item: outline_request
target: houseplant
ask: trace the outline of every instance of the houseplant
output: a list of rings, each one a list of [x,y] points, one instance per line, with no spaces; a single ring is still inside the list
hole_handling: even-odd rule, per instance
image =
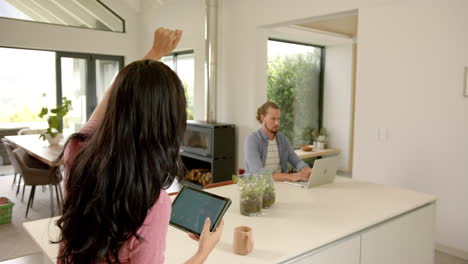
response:
[[[314,129],[312,132],[313,138],[314,136],[314,148],[319,149],[324,149],[326,144],[328,140],[328,132],[326,128],[323,128],[319,129]]]
[[[49,110],[47,107],[43,107],[40,112],[39,115],[40,118],[47,118],[48,127],[44,133],[40,134],[40,138],[44,140],[48,140],[50,145],[58,144],[62,138],[62,134],[59,132],[61,131],[60,126],[60,122],[63,117],[67,115],[67,114],[71,109],[71,102],[72,101],[63,96],[62,100],[62,104],[57,106],[57,107]]]
[[[302,130],[302,141],[303,145],[313,144],[314,136],[313,131],[314,133],[314,129],[310,127],[307,127]]]
[[[242,175],[233,175],[233,179],[239,187],[240,193],[240,214],[248,216],[256,216],[261,215],[262,207],[263,203],[264,183],[264,178],[259,175],[255,174],[244,174]]]
[[[268,172],[263,173],[264,183],[264,189],[262,203],[262,208],[265,209],[270,207],[275,203],[276,197],[274,182],[272,176],[272,174]]]
[[[271,173],[266,171],[262,174],[251,174],[233,175],[232,178],[235,183],[239,186],[240,194],[240,214],[248,216],[254,216],[261,215],[262,208],[266,209],[272,206],[275,202],[276,198],[274,182]]]

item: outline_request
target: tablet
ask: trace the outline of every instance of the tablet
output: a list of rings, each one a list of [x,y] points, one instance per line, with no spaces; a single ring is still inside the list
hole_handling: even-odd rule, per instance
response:
[[[206,218],[209,217],[211,221],[210,231],[214,231],[225,213],[231,204],[231,199],[223,197],[197,189],[185,185],[180,191],[178,195],[172,203],[172,211],[170,221],[170,225],[199,237],[203,229],[204,223]]]

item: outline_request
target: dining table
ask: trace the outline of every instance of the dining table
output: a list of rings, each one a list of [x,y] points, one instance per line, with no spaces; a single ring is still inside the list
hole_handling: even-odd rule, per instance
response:
[[[38,134],[31,135],[27,135],[7,136],[3,137],[16,147],[24,149],[26,153],[36,158],[42,162],[50,166],[59,166],[63,164],[63,161],[56,162],[56,160],[60,154],[63,148],[64,142],[65,144],[65,139],[62,139],[59,144],[54,145],[50,145],[47,141],[40,139]]]

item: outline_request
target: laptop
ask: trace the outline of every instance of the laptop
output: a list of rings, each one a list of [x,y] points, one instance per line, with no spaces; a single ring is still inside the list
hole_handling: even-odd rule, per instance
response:
[[[328,184],[333,182],[336,175],[338,160],[338,156],[333,157],[318,159],[315,160],[314,165],[312,169],[312,172],[308,181],[304,181],[296,182],[285,181],[285,183],[304,188],[309,188],[322,185],[324,184]]]

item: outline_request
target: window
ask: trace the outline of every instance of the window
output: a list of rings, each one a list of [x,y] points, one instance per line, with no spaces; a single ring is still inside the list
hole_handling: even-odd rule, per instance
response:
[[[25,127],[40,128],[46,127],[47,123],[37,116],[43,106],[55,107],[56,101],[55,57],[55,52],[30,50],[4,48],[0,48],[0,87],[1,91],[0,104],[0,122],[2,127],[7,128]]]
[[[294,147],[310,143],[310,130],[321,128],[322,122],[323,82],[323,74],[324,48],[315,46],[270,39],[268,43],[267,99],[278,104],[281,109],[281,130],[289,139]]]
[[[58,99],[64,96],[72,100],[72,111],[63,119],[63,129],[66,134],[77,132],[88,119],[103,96],[105,90],[113,81],[118,72],[123,66],[123,57],[119,56],[100,55],[79,53],[63,52],[56,52],[57,58],[56,62],[57,66],[60,70],[57,74],[58,78]]]
[[[193,111],[194,81],[194,58],[193,51],[186,51],[182,52],[171,53],[160,60],[167,65],[173,70],[175,71],[181,80],[184,86],[187,103],[187,119],[193,120]]]
[[[20,127],[43,128],[47,127],[46,121],[38,117],[41,108],[46,106],[50,109],[61,103],[61,98],[65,96],[72,101],[72,109],[64,118],[62,126],[64,134],[70,134],[79,130],[87,120],[102,97],[103,92],[110,84],[118,72],[123,66],[123,56],[115,56],[62,52],[33,50],[10,48],[0,48],[0,86],[2,90],[2,96],[0,100],[0,119],[1,127]]]
[[[70,26],[117,32],[125,32],[125,21],[109,8],[100,1],[92,0],[58,1],[52,0],[30,1],[6,0],[0,0],[0,17],[16,19],[44,23]]]

